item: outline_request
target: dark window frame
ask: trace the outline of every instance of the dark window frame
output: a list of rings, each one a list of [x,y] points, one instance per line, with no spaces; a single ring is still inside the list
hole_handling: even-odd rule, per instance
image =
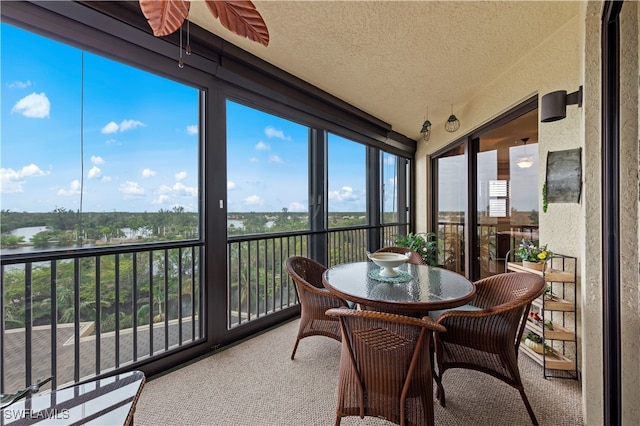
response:
[[[225,262],[226,244],[226,215],[220,214],[220,200],[226,200],[226,176],[226,168],[215,166],[226,162],[226,155],[220,160],[220,150],[226,143],[225,93],[232,91],[248,101],[270,106],[265,111],[299,122],[309,126],[314,134],[312,138],[321,146],[328,131],[362,144],[378,158],[381,150],[400,156],[410,163],[411,177],[415,179],[412,161],[417,142],[391,130],[391,126],[249,54],[191,24],[192,53],[181,70],[177,65],[179,37],[177,33],[163,38],[154,37],[134,2],[8,2],[2,6],[2,21],[91,52],[201,89],[201,108],[200,189],[201,237],[205,245],[204,269],[205,291],[202,297],[207,310],[205,329],[206,340],[183,351],[172,353],[136,366],[152,376],[290,318],[291,314],[276,315],[257,324],[229,331],[225,325],[226,296],[219,293],[226,288]],[[226,69],[221,66],[223,56]],[[416,190],[412,184],[411,194]]]
[[[453,148],[464,145],[465,159],[467,170],[467,204],[464,211],[465,219],[465,275],[470,279],[475,280],[479,279],[478,265],[472,260],[477,258],[479,250],[477,243],[477,236],[475,232],[477,228],[477,221],[475,214],[477,207],[476,162],[478,147],[478,141],[481,136],[537,108],[538,104],[538,95],[534,95],[513,108],[471,132],[457,139],[451,143],[435,152],[431,157],[431,187],[432,199],[437,199],[438,188],[437,162],[444,154]],[[432,230],[438,230],[438,209],[436,203],[432,203],[432,209],[431,213],[432,221],[430,225]]]

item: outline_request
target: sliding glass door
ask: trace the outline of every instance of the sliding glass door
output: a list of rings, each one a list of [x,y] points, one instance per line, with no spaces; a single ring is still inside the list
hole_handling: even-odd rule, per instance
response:
[[[462,144],[449,149],[437,158],[434,164],[437,189],[436,193],[437,219],[437,231],[439,243],[439,264],[458,273],[465,274],[465,236],[467,188],[467,172],[465,150],[465,146]]]
[[[477,226],[476,241],[476,270],[481,278],[505,271],[505,258],[508,252],[518,245],[522,239],[537,240],[538,218],[538,177],[537,110],[534,110],[479,137],[476,158],[476,176],[477,186],[476,222]]]
[[[513,110],[434,155],[432,160],[433,178],[434,223],[432,229],[437,230],[440,247],[439,263],[446,268],[465,275],[473,280],[504,272],[506,254],[524,239],[537,242],[539,194],[537,189],[539,164],[537,144],[537,98],[533,98]]]

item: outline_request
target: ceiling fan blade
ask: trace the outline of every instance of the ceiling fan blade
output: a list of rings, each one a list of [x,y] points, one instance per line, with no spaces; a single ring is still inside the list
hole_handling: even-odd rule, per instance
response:
[[[153,0],[139,0],[140,7],[149,24],[153,31],[154,36],[165,36],[177,31],[188,15],[190,6],[190,0],[165,0],[161,1]]]
[[[223,26],[234,33],[238,35],[267,46],[269,42],[269,33],[266,25],[260,14],[251,1],[234,1],[206,0],[206,5],[214,17],[218,18]]]

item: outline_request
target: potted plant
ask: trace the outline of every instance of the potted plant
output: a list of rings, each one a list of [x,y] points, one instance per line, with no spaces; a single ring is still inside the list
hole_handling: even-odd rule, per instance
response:
[[[515,257],[522,262],[524,267],[526,267],[537,270],[542,271],[546,260],[553,256],[552,251],[548,249],[546,244],[543,246],[538,247],[531,242],[523,239],[520,245],[515,252]]]
[[[428,266],[438,266],[438,246],[437,235],[432,232],[428,233],[410,233],[406,236],[396,235],[396,245],[412,249],[420,255]]]
[[[550,348],[544,343],[544,339],[533,331],[529,331],[526,337],[525,336],[524,344],[535,352],[539,354],[544,354],[549,352]]]

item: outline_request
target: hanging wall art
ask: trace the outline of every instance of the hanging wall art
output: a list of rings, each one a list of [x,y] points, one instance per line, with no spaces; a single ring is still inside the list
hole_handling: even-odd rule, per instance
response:
[[[549,152],[547,157],[546,178],[546,197],[548,203],[579,203],[580,199],[582,182],[581,153],[581,148],[575,149]]]

